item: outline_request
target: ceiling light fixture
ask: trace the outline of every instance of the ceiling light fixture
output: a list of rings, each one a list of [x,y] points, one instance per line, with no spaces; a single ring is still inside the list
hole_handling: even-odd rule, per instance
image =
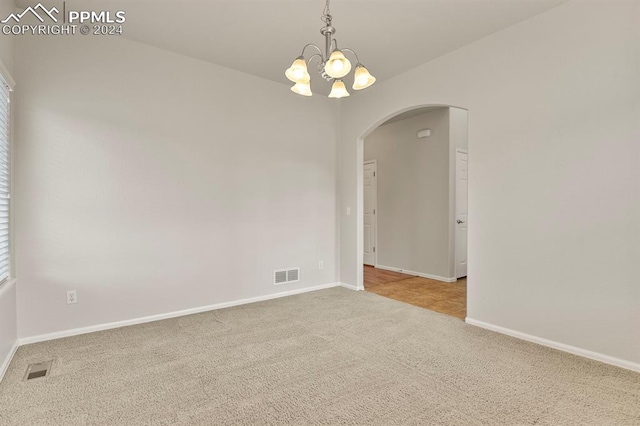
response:
[[[352,53],[356,60],[353,86],[353,90],[362,90],[372,85],[376,80],[360,62],[356,53],[351,49],[346,48],[338,49],[337,40],[332,37],[337,32],[331,24],[332,18],[329,7],[329,0],[327,0],[321,20],[326,24],[319,31],[325,38],[325,51],[313,43],[305,45],[300,56],[295,59],[291,66],[285,72],[286,77],[296,84],[290,89],[295,93],[305,96],[311,96],[310,77],[307,67],[315,57],[319,59],[318,70],[321,76],[328,81],[333,82],[330,98],[340,98],[350,96],[342,79],[350,73],[352,67],[351,62],[346,57],[344,52]],[[317,49],[318,53],[313,54],[307,61],[304,56],[305,50],[309,47]]]

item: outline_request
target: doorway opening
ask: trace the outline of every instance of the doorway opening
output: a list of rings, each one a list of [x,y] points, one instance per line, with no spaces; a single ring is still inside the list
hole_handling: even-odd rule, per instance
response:
[[[462,319],[466,318],[467,280],[467,235],[468,151],[467,110],[448,106],[423,106],[401,112],[384,121],[362,138],[360,162],[362,198],[361,246],[362,250],[362,281],[364,290]]]

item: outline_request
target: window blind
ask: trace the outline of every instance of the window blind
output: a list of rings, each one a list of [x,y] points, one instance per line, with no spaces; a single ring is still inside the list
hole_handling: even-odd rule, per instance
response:
[[[10,274],[9,243],[9,214],[10,192],[10,151],[9,128],[10,119],[9,96],[9,87],[5,80],[0,75],[0,284],[7,280]]]

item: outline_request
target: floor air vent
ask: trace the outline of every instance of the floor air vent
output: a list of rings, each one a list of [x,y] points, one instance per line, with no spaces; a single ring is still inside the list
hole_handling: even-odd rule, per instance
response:
[[[27,369],[24,376],[25,381],[44,377],[48,376],[50,372],[53,360],[42,362],[43,363],[30,364]]]
[[[274,271],[274,285],[286,284],[299,281],[300,272],[300,268],[294,268],[288,269],[278,270]]]

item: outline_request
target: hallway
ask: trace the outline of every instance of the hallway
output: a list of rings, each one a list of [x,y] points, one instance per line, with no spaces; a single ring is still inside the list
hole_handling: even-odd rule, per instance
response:
[[[460,279],[456,282],[448,283],[401,273],[379,269],[371,266],[364,265],[364,284],[365,290],[379,295],[431,310],[465,320],[466,315],[466,278]]]

